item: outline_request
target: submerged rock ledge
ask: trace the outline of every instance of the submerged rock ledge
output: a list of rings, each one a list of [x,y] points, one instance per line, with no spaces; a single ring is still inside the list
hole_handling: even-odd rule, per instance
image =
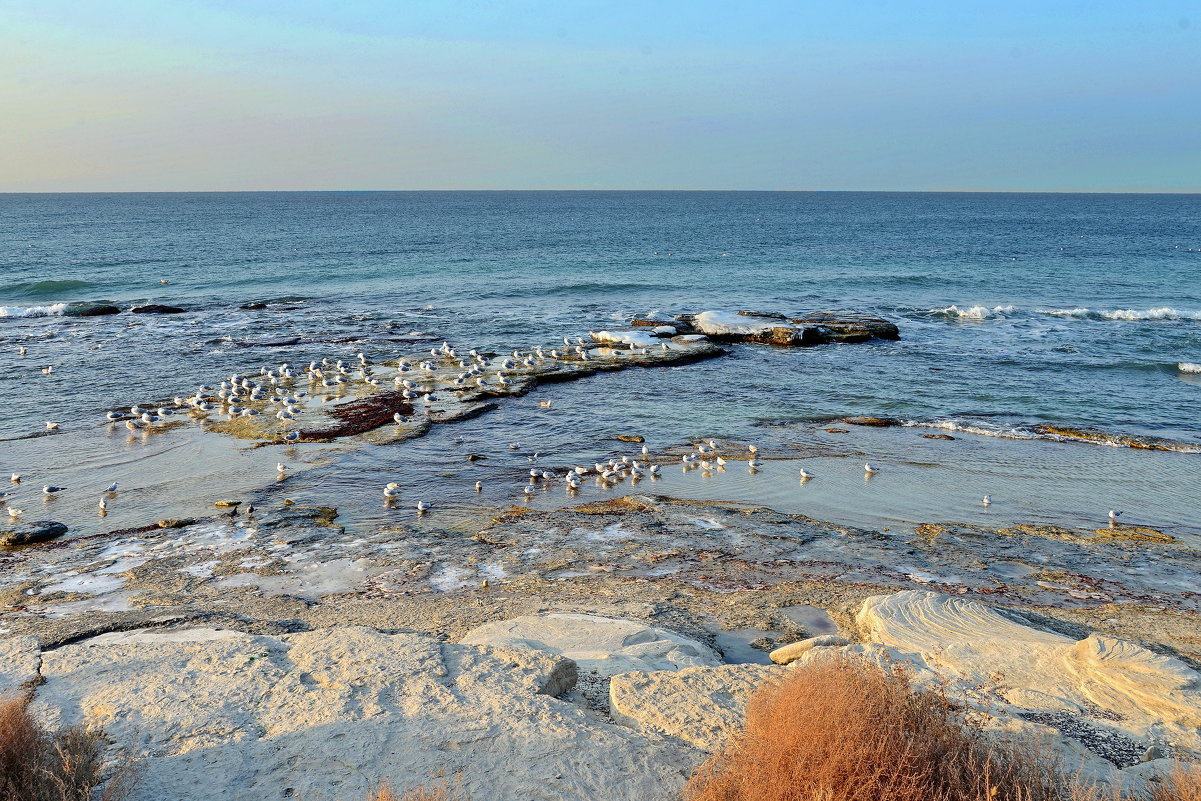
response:
[[[772,312],[748,311],[706,311],[695,314],[666,315],[660,314],[633,320],[632,325],[639,327],[672,327],[679,334],[701,334],[720,342],[750,342],[793,347],[802,347],[833,343],[855,343],[873,340],[900,340],[900,334],[897,325],[884,319],[858,313],[842,313],[820,312],[794,317]]]

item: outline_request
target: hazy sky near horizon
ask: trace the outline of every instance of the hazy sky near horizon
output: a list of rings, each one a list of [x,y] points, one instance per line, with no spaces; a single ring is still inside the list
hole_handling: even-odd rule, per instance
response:
[[[0,0],[0,191],[553,188],[1201,191],[1201,2],[1006,0],[1002,2],[710,2],[703,0],[627,2],[290,0]]]

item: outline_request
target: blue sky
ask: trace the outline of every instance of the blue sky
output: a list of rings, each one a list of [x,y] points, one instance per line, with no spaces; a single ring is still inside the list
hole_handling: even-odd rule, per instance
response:
[[[545,188],[910,190],[1201,191],[1201,2],[696,2],[425,2],[214,0],[0,0],[0,191]]]

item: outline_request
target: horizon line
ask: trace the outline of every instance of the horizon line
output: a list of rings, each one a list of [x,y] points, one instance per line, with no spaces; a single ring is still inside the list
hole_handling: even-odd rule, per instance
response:
[[[526,192],[665,193],[781,193],[838,194],[983,194],[1106,195],[1190,195],[1201,194],[1201,189],[1052,189],[1048,190],[1026,189],[745,189],[716,188],[698,189],[655,188],[651,189],[605,188],[578,188],[468,188],[374,189],[212,189],[102,190],[0,190],[0,195],[73,195],[96,194],[291,194],[314,193],[366,194],[373,193],[455,193],[459,192],[488,193]]]

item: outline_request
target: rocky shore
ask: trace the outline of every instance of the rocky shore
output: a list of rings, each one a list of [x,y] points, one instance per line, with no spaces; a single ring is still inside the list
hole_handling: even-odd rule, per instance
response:
[[[758,686],[826,653],[854,653],[880,663],[900,662],[988,716],[999,736],[1020,732],[1049,737],[1066,759],[1099,780],[1133,786],[1177,758],[1201,755],[1201,644],[1195,576],[1198,552],[1186,543],[1115,529],[1079,531],[1032,525],[998,529],[939,522],[909,532],[857,529],[751,506],[633,495],[552,512],[513,508],[472,526],[416,525],[364,535],[343,531],[333,509],[283,506],[244,520],[219,517],[109,536],[57,541],[2,551],[0,690],[35,686],[37,713],[53,724],[92,721],[146,757],[137,798],[355,798],[383,778],[405,787],[445,770],[478,799],[671,799],[697,765],[740,725],[744,702]]]

